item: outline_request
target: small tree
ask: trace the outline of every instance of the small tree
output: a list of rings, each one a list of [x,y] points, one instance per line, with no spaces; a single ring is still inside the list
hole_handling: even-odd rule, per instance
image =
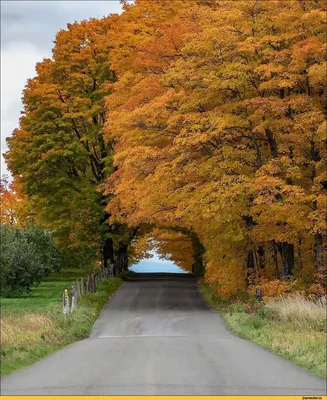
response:
[[[3,225],[0,229],[1,237],[0,258],[1,268],[0,266],[1,293],[2,297],[10,297],[29,293],[32,287],[37,286],[43,278],[53,271],[57,271],[63,266],[63,257],[56,248],[50,233],[41,230],[35,227],[31,227],[25,230],[13,226]]]

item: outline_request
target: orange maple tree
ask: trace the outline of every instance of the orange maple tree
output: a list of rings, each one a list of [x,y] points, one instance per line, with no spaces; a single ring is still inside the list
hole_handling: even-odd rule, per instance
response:
[[[119,79],[113,86],[113,94],[106,99],[110,113],[106,127],[107,137],[116,139],[115,156],[118,171],[108,179],[107,190],[116,197],[109,205],[110,211],[132,225],[144,223],[187,228],[197,236],[205,248],[206,280],[223,296],[229,296],[259,283],[262,278],[287,280],[296,278],[309,284],[313,282],[315,273],[325,273],[324,250],[326,245],[325,214],[326,195],[324,191],[326,150],[324,133],[326,112],[325,63],[326,42],[324,32],[326,16],[324,3],[320,1],[272,2],[244,1],[172,2],[167,0],[152,3],[151,11],[147,1],[137,1],[135,6],[127,8],[120,21],[123,33],[119,39],[133,44],[117,47],[112,60]]]

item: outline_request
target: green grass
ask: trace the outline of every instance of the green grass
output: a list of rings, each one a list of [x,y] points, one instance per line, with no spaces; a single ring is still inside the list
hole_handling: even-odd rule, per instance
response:
[[[31,313],[49,311],[49,309],[56,309],[60,308],[61,295],[63,291],[71,285],[73,281],[79,278],[84,277],[94,271],[91,269],[64,269],[59,272],[54,273],[44,279],[38,287],[32,289],[31,293],[32,294],[16,298],[5,298],[1,299],[1,310],[4,316],[8,313],[23,314],[27,311]]]
[[[267,349],[321,377],[326,377],[326,314],[324,306],[317,307],[314,303],[299,298],[285,299],[278,301],[268,301],[264,304],[258,304],[254,298],[244,302],[235,303],[220,300],[213,295],[209,287],[201,280],[199,286],[202,293],[210,305],[219,312],[227,326],[231,331],[242,338],[250,340]],[[306,309],[312,309],[311,313]],[[306,313],[306,319],[303,318]]]
[[[64,289],[69,287],[75,279],[87,275],[91,270],[64,270],[59,273],[53,274],[49,277],[38,287],[33,289],[31,295],[19,298],[1,299],[1,375],[5,375],[21,368],[25,367],[67,345],[81,339],[88,337],[89,333],[103,306],[111,295],[119,288],[123,281],[119,277],[103,280],[99,285],[96,293],[88,293],[79,300],[78,309],[72,314],[66,317],[62,315],[61,295]]]

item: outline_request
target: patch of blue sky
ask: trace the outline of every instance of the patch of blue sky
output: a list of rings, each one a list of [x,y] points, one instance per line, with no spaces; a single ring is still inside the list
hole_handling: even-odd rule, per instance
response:
[[[166,273],[188,273],[183,270],[170,260],[160,259],[158,255],[155,251],[151,251],[152,257],[147,259],[144,259],[137,263],[129,267],[131,271],[139,273],[153,273],[157,272]]]

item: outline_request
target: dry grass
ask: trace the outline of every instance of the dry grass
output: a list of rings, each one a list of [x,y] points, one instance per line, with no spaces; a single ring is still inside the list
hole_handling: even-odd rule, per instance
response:
[[[265,307],[271,310],[273,317],[282,322],[290,322],[294,327],[303,329],[304,327],[312,329],[315,331],[326,331],[326,297],[322,298],[317,301],[311,301],[299,295],[294,295],[285,298],[271,299],[266,302]]]
[[[293,362],[319,376],[326,377],[326,297],[316,302],[308,300],[298,295],[276,299],[271,299],[261,303],[240,302],[236,303],[224,302],[214,297],[210,288],[205,283],[200,282],[201,291],[212,307],[220,311],[221,315],[229,328],[240,337],[250,340]]]
[[[25,367],[63,347],[78,340],[88,337],[90,331],[103,306],[122,283],[121,279],[117,277],[104,280],[100,283],[95,293],[88,293],[80,299],[78,309],[71,315],[64,317],[61,308],[61,291],[68,286],[67,281],[53,281],[47,282],[35,289],[30,297],[2,299],[1,304],[1,374],[5,375],[23,367]]]
[[[5,350],[15,344],[23,345],[27,345],[35,342],[50,332],[54,322],[49,317],[39,314],[33,314],[29,313],[22,316],[12,315],[2,317],[1,324],[1,348]]]

